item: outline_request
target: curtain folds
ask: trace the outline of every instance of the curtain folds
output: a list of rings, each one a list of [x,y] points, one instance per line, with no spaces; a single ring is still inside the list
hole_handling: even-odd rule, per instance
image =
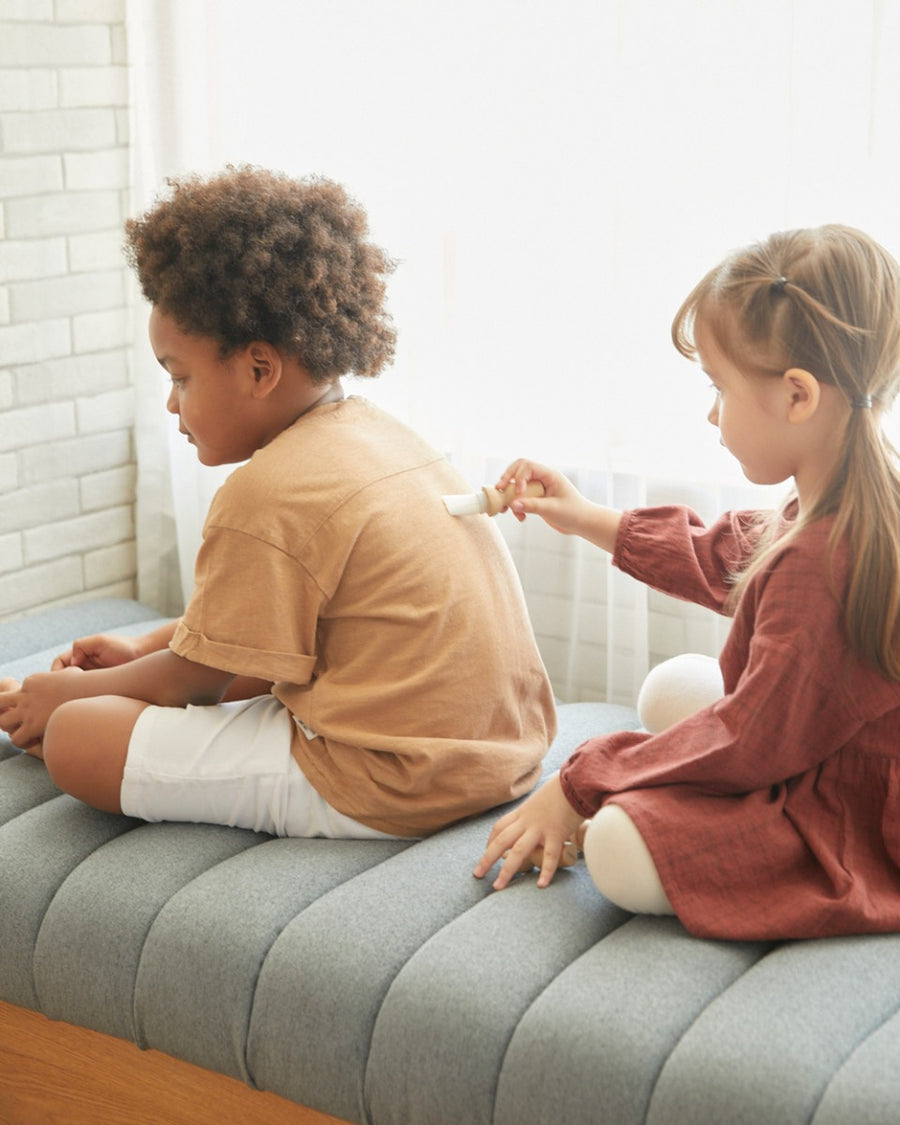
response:
[[[139,215],[151,205],[167,176],[213,168],[212,141],[217,117],[215,91],[209,80],[209,55],[214,52],[217,6],[206,0],[128,0],[126,21],[130,76],[132,183],[131,215]],[[203,518],[216,488],[226,474],[201,468],[166,412],[167,378],[152,355],[147,338],[148,309],[133,281],[134,373],[137,407],[136,441],[138,469],[137,519],[138,531],[138,597],[162,612],[177,616],[192,585],[193,563],[199,543]]]
[[[672,315],[693,283],[731,248],[785,227],[840,221],[861,226],[900,254],[900,213],[896,206],[900,93],[900,5],[882,0],[767,0],[570,0],[558,6],[534,0],[457,0],[451,5],[402,0],[127,0],[133,81],[134,212],[144,209],[168,174],[246,162],[338,179],[364,203],[375,236],[399,261],[389,292],[400,339],[396,364],[379,381],[348,385],[411,423],[479,484],[520,454],[570,468],[599,498],[617,504],[643,503],[663,480],[671,493],[700,496],[713,513],[724,499],[751,504],[772,499],[748,488],[704,419],[710,404],[705,377],[675,353],[667,336]],[[628,702],[649,663],[666,654],[663,634],[715,653],[723,636],[719,624],[684,617],[681,631],[671,625],[675,611],[601,566],[590,549],[506,525],[557,688],[566,698],[598,693]],[[148,352],[143,305],[136,303],[135,369],[141,422],[138,434],[141,595],[173,613],[188,590],[203,514],[221,475],[198,466],[164,412],[165,380]],[[564,577],[566,594],[541,590],[549,570]]]

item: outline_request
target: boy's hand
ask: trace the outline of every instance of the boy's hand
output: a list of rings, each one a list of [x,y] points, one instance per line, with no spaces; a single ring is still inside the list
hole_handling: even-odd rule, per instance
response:
[[[93,669],[114,667],[135,659],[140,655],[139,638],[124,636],[100,634],[76,640],[71,649],[55,658],[50,669],[56,671],[69,667],[77,667],[83,669]]]
[[[580,534],[588,502],[568,479],[558,471],[526,459],[518,459],[507,468],[495,486],[501,492],[511,483],[515,482],[517,496],[508,507],[521,523],[529,513],[539,515],[553,529],[565,534]],[[528,482],[539,481],[544,488],[544,497],[525,497],[524,492]]]
[[[9,703],[4,703],[5,698],[8,698],[11,694],[19,691],[21,687],[20,681],[10,678],[0,679],[0,720],[2,720],[2,715],[8,708]],[[1,725],[0,729],[5,729]]]
[[[497,821],[490,834],[486,850],[472,873],[481,879],[500,857],[505,857],[500,871],[493,884],[495,890],[502,890],[525,864],[536,848],[542,848],[542,863],[537,885],[544,888],[550,883],[556,871],[565,844],[575,838],[584,817],[572,808],[564,794],[556,773],[537,791],[530,796],[518,807]]]
[[[7,733],[12,743],[21,749],[28,750],[40,744],[50,715],[60,704],[78,696],[77,680],[81,673],[80,668],[63,669],[63,674],[53,673],[38,673],[28,677],[20,684],[13,680],[0,681],[0,729]]]

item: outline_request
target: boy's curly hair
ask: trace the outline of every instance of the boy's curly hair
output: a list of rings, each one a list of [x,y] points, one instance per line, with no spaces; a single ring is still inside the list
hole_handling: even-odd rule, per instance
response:
[[[188,332],[216,339],[224,357],[258,339],[268,342],[297,358],[318,382],[342,375],[376,376],[393,357],[396,333],[385,307],[385,280],[396,264],[368,239],[367,215],[339,184],[317,176],[300,179],[246,165],[229,167],[208,179],[197,175],[168,179],[171,195],[160,200],[141,217],[126,221],[125,256],[137,273],[144,296]]]

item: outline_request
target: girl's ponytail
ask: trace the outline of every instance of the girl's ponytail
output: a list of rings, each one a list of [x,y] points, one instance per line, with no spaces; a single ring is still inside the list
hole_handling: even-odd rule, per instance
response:
[[[852,410],[847,427],[843,462],[830,491],[816,507],[823,516],[829,510],[836,514],[830,542],[832,553],[843,539],[850,544],[852,560],[845,603],[845,621],[849,639],[855,652],[873,665],[888,679],[900,681],[900,520],[900,477],[896,457],[880,431],[878,416],[872,408],[861,404]]]

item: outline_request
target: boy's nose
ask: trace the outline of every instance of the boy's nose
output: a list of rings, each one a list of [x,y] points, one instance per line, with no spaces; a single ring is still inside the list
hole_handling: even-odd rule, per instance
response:
[[[718,403],[717,401],[709,411],[707,416],[710,423],[715,426],[718,426]]]
[[[174,387],[172,387],[166,402],[166,407],[167,411],[173,414],[178,414],[177,398]]]

